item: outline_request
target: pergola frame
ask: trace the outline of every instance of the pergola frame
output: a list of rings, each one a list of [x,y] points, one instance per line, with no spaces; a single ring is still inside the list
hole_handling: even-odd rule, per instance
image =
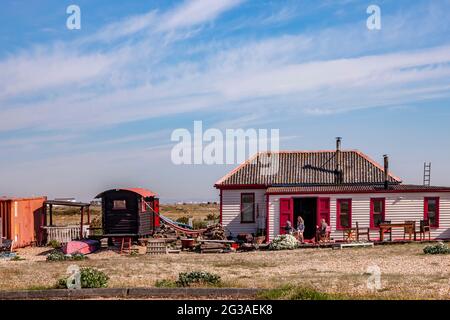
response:
[[[51,200],[45,201],[43,206],[44,220],[44,226],[48,226],[47,219],[47,212],[49,212],[49,221],[50,225],[49,226],[53,226],[53,205],[63,206],[76,207],[80,208],[80,217],[81,215],[80,224],[80,239],[84,238],[83,237],[83,231],[84,217],[85,211],[87,214],[87,224],[90,224],[90,203],[76,202],[63,201]]]

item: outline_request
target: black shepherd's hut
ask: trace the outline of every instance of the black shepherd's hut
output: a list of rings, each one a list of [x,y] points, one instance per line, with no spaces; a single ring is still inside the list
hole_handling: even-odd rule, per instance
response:
[[[102,203],[103,231],[104,235],[109,235],[134,237],[151,235],[155,230],[159,228],[159,200],[154,192],[141,188],[130,188],[126,189],[114,189],[102,192],[95,198],[102,198]]]

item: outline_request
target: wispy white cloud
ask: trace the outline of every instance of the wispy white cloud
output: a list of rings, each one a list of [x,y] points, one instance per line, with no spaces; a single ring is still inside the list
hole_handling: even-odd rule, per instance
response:
[[[163,31],[174,30],[180,28],[190,27],[213,20],[219,16],[222,13],[229,10],[243,2],[243,0],[217,0],[213,1],[205,0],[193,0],[191,1],[185,1],[184,4],[163,16],[161,24],[158,29]]]

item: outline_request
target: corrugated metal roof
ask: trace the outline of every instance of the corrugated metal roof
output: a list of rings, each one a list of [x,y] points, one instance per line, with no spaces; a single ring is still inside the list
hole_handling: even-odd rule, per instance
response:
[[[266,192],[274,194],[285,194],[306,193],[304,194],[313,193],[357,193],[388,192],[437,192],[450,192],[450,187],[434,186],[412,185],[407,185],[397,184],[395,185],[389,185],[389,189],[385,189],[383,185],[333,185],[323,186],[325,185],[317,186],[276,186],[268,188]]]
[[[120,188],[118,189],[113,189],[105,191],[97,195],[95,198],[99,198],[102,197],[103,193],[115,190],[120,191],[118,190],[123,190],[133,192],[138,194],[142,196],[143,197],[156,197],[157,195],[157,194],[150,190],[142,188]]]
[[[220,186],[233,185],[264,185],[268,186],[278,184],[327,185],[336,184],[336,151],[284,151],[275,153],[266,152],[258,154],[241,165],[218,181],[216,185]],[[361,152],[356,150],[348,150],[346,151],[341,151],[339,157],[342,173],[342,184],[371,184],[384,182],[384,169],[377,163]],[[402,180],[390,173],[389,178],[389,183],[400,183]],[[271,175],[266,164],[270,160],[272,168],[276,167],[278,161],[278,169]]]

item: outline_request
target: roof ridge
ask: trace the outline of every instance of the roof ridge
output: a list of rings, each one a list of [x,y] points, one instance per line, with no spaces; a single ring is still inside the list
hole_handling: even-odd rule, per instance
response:
[[[257,153],[260,154],[268,154],[275,153],[273,154],[287,153],[285,154],[294,153],[333,153],[337,151],[335,150],[279,150],[277,151],[262,151]],[[339,150],[342,152],[362,152],[356,149],[346,149],[344,150]]]

